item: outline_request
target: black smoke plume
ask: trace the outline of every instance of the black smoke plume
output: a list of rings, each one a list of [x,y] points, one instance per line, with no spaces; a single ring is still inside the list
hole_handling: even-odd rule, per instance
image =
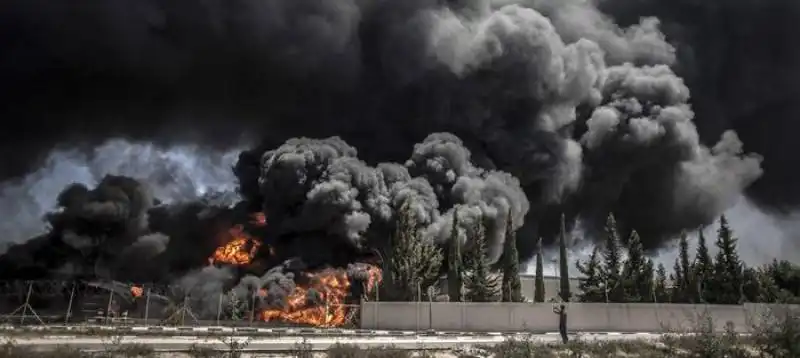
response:
[[[662,247],[677,232],[708,223],[732,205],[741,192],[762,175],[760,156],[745,153],[738,135],[723,125],[701,137],[696,127],[706,120],[695,112],[696,89],[676,74],[692,64],[683,62],[685,43],[674,43],[661,30],[667,25],[658,17],[641,17],[630,10],[620,26],[589,1],[522,0],[470,1],[413,0],[409,1],[213,0],[199,2],[94,0],[74,4],[12,0],[0,9],[0,31],[8,36],[0,53],[2,116],[19,122],[17,131],[1,131],[6,178],[34,169],[52,144],[92,146],[110,135],[164,143],[187,142],[222,148],[240,141],[244,132],[263,144],[243,153],[235,169],[243,199],[239,211],[264,211],[270,219],[267,236],[279,239],[288,255],[312,256],[303,241],[344,250],[361,250],[384,241],[398,205],[409,203],[431,239],[447,240],[452,208],[464,211],[465,224],[478,218],[489,219],[493,258],[498,258],[508,209],[520,231],[520,256],[530,258],[538,235],[551,242],[561,212],[582,221],[590,238],[609,212],[616,212],[622,228],[640,230],[647,249]],[[622,1],[603,1],[601,8],[628,9]],[[158,246],[158,238],[148,238],[140,246]]]
[[[800,108],[796,105],[800,94],[800,42],[793,28],[800,18],[800,3],[789,0],[771,0],[697,1],[693,0],[657,1],[601,0],[598,7],[621,25],[636,23],[641,16],[656,16],[661,22],[661,28],[676,48],[676,72],[684,78],[692,93],[692,106],[698,119],[696,123],[702,138],[712,138],[729,129],[736,130],[743,142],[745,149],[763,155],[764,176],[747,189],[749,197],[766,208],[784,212],[794,210],[800,202],[800,172],[797,168],[796,150],[800,144],[793,137],[800,128]]]

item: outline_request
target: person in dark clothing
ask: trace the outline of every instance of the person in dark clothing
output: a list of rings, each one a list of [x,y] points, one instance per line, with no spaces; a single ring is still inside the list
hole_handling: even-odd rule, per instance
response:
[[[554,311],[559,317],[559,331],[563,342],[565,345],[568,341],[567,328],[567,318],[566,307],[562,302],[558,307],[554,307]]]

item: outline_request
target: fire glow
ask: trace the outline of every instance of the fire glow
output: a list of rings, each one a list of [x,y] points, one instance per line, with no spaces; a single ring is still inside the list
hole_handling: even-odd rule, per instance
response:
[[[221,263],[235,265],[245,265],[250,263],[255,256],[261,246],[261,242],[246,232],[243,225],[235,225],[224,234],[226,244],[217,248],[208,260],[210,264]],[[255,226],[260,227],[266,225],[266,218],[265,214],[260,212],[252,214],[250,223]]]
[[[351,283],[345,271],[329,269],[315,274],[306,274],[309,284],[303,285],[298,285],[287,298],[286,305],[283,309],[266,309],[261,311],[259,315],[260,319],[266,322],[277,321],[316,326],[321,327],[337,327],[346,324],[348,309],[345,301],[350,292]],[[377,267],[369,266],[369,277],[365,283],[365,293],[369,293],[382,279],[381,271]],[[264,289],[260,289],[259,294],[264,296],[269,293]]]
[[[297,282],[293,291],[287,296],[283,307],[263,309],[256,308],[256,317],[263,322],[281,322],[322,327],[338,327],[346,324],[348,312],[346,301],[351,292],[351,282],[345,269],[326,269],[315,273],[303,273],[302,282]],[[257,254],[262,242],[259,238],[248,233],[243,225],[235,225],[223,233],[225,244],[217,248],[208,260],[210,264],[221,264],[243,266],[250,264]],[[364,264],[368,276],[364,283],[364,294],[371,292],[382,279],[381,270],[375,266]],[[262,227],[267,224],[266,216],[262,213],[251,214],[250,226]],[[260,297],[266,297],[269,293],[266,288],[260,288],[255,294]],[[274,255],[273,247],[267,245],[270,255]]]

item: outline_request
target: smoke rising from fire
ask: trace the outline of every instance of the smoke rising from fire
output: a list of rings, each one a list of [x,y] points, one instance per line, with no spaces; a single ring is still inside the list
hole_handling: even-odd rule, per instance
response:
[[[674,72],[684,68],[681,53],[661,31],[667,24],[659,17],[634,16],[621,27],[589,1],[355,1],[285,1],[217,0],[187,3],[168,1],[88,1],[69,6],[29,0],[12,2],[0,10],[0,31],[14,35],[0,62],[0,70],[10,75],[0,85],[5,104],[0,110],[4,117],[20,119],[22,130],[34,135],[23,143],[4,132],[2,154],[17,153],[8,168],[8,176],[30,170],[52,142],[91,144],[112,135],[163,142],[199,143],[218,148],[235,144],[244,130],[261,136],[261,145],[240,155],[234,174],[225,185],[238,185],[249,211],[262,211],[269,217],[268,236],[286,238],[288,252],[300,254],[309,243],[350,250],[379,245],[391,228],[395,211],[407,202],[432,239],[447,240],[454,205],[465,220],[489,219],[493,258],[498,258],[508,209],[520,231],[520,255],[530,258],[539,235],[551,244],[560,214],[566,212],[571,222],[580,217],[590,238],[611,210],[617,214],[622,229],[638,229],[648,249],[663,247],[676,232],[706,224],[733,205],[741,192],[762,175],[761,158],[744,150],[737,133],[718,130],[702,137],[696,127],[706,120],[695,112],[696,89]],[[197,173],[228,171],[228,161]]]

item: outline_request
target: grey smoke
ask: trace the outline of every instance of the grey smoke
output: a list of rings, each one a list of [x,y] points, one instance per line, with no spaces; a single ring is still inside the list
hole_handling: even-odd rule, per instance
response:
[[[559,215],[566,211],[570,225],[582,220],[591,238],[611,210],[617,213],[622,230],[638,229],[649,250],[666,245],[681,229],[711,223],[761,174],[760,160],[731,134],[700,137],[695,125],[705,119],[694,115],[692,93],[674,71],[682,65],[679,51],[663,33],[664,20],[640,15],[624,26],[597,10],[597,2],[574,0],[440,2],[431,0],[357,2],[213,0],[204,2],[180,3],[149,1],[81,4],[82,12],[22,1],[6,9],[4,26],[24,35],[8,46],[35,61],[2,61],[18,75],[3,83],[16,100],[35,98],[25,84],[54,58],[62,65],[36,87],[50,90],[36,96],[36,103],[66,102],[65,109],[40,115],[21,100],[12,114],[25,113],[24,123],[41,127],[40,139],[59,138],[80,128],[94,128],[86,140],[118,133],[143,138],[207,141],[216,146],[230,141],[230,130],[263,134],[264,144],[244,155],[236,173],[244,200],[268,212],[277,237],[322,237],[356,247],[385,238],[399,204],[410,201],[418,219],[430,228],[442,227],[452,207],[462,205],[466,216],[492,218],[492,247],[497,247],[508,207],[519,229],[521,257],[530,258],[539,235],[552,245]],[[110,110],[97,102],[106,97],[125,98],[126,106],[110,106],[121,120],[107,125]],[[46,26],[24,31],[40,11],[45,24],[67,23],[75,26]],[[381,162],[405,162],[412,144],[422,141],[404,169]],[[52,123],[48,119],[68,115],[81,120]],[[302,135],[326,139],[285,139]],[[447,231],[431,229],[441,239]],[[720,187],[709,187],[724,178]]]
[[[77,183],[90,187],[95,187],[106,174],[125,176],[141,180],[148,186],[154,197],[165,202],[174,202],[195,200],[212,191],[235,194],[236,183],[234,175],[230,170],[236,159],[237,151],[220,152],[203,150],[196,146],[178,146],[166,148],[144,143],[137,143],[124,140],[111,140],[87,153],[79,150],[59,150],[51,153],[42,168],[22,178],[0,183],[0,215],[5,219],[0,222],[0,229],[3,233],[0,242],[22,242],[46,229],[42,217],[55,208],[58,195],[68,184]]]
[[[235,282],[236,276],[230,267],[224,267],[206,266],[185,275],[174,283],[179,290],[173,293],[177,302],[182,302],[184,298],[189,299],[188,303],[195,314],[201,317],[216,317],[220,305],[220,301],[227,303],[227,296],[222,296],[227,292],[225,286]]]
[[[278,232],[320,231],[360,249],[370,238],[378,238],[377,247],[386,247],[392,234],[390,222],[405,205],[409,207],[428,238],[443,244],[448,238],[447,230],[452,226],[440,212],[450,210],[455,206],[463,207],[467,217],[465,223],[486,222],[491,260],[496,261],[502,252],[508,213],[513,216],[514,229],[521,227],[530,205],[517,179],[504,172],[483,170],[472,163],[470,152],[457,137],[448,133],[433,133],[416,146],[405,168],[394,164],[381,164],[376,169],[358,160],[356,150],[336,137],[325,139],[292,139],[276,150],[264,152],[259,182],[264,200],[264,212],[277,226]]]

